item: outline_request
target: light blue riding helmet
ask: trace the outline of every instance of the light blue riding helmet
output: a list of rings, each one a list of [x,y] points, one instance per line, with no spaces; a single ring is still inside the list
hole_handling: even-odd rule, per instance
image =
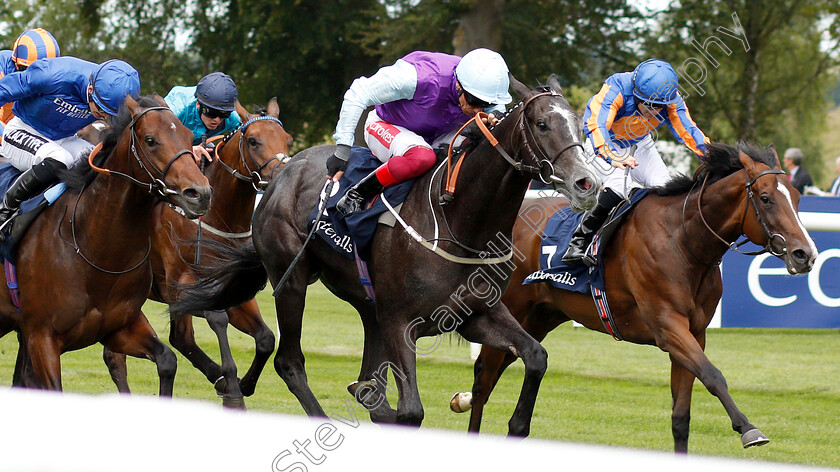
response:
[[[678,76],[672,67],[668,62],[658,59],[649,59],[639,64],[633,72],[633,84],[634,88],[633,93],[640,101],[661,105],[670,105],[678,102],[680,98],[678,94],[679,84]]]
[[[508,91],[510,83],[508,67],[500,54],[489,49],[479,48],[466,53],[456,67],[455,76],[465,91],[485,102],[496,105],[504,105],[511,102],[512,98]]]
[[[90,78],[90,82],[93,87],[92,99],[101,110],[113,116],[117,116],[119,108],[125,100],[126,95],[137,98],[140,92],[140,82],[138,72],[129,64],[121,60],[112,59],[101,64]]]

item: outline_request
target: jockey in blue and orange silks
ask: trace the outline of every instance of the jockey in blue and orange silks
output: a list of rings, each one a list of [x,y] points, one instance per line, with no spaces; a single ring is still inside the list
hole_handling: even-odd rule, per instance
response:
[[[432,167],[436,160],[433,148],[449,140],[456,130],[479,111],[491,113],[488,120],[491,124],[497,119],[492,113],[499,115],[505,111],[504,105],[510,102],[508,68],[503,58],[496,52],[481,48],[469,52],[463,57],[440,53],[421,51],[413,52],[396,61],[393,65],[381,68],[374,76],[357,78],[345,94],[335,134],[337,150],[327,161],[327,177],[335,179],[346,169],[355,130],[363,112],[367,107],[375,105],[375,109],[369,113],[364,130],[365,141],[375,157],[384,164],[349,189],[336,206],[344,215],[359,210],[365,201],[380,193],[384,188],[422,175]]]
[[[43,28],[28,29],[20,34],[15,41],[11,50],[0,50],[0,78],[12,73],[26,70],[35,60],[60,57],[60,49],[57,41],[54,36]],[[0,135],[3,128],[14,116],[12,109],[14,103],[10,102],[0,107]]]
[[[684,100],[680,95],[678,77],[671,65],[659,59],[650,59],[638,65],[633,72],[617,73],[607,78],[600,91],[589,100],[583,116],[587,141],[585,148],[592,159],[595,168],[601,176],[604,188],[599,196],[597,206],[586,214],[577,229],[563,258],[568,263],[582,261],[591,266],[595,262],[585,254],[594,235],[609,215],[610,211],[628,194],[625,172],[616,172],[625,168],[635,184],[650,187],[664,185],[671,177],[654,144],[651,132],[667,123],[674,137],[701,159],[704,154],[708,139],[691,118]],[[630,152],[635,145],[635,153]]]

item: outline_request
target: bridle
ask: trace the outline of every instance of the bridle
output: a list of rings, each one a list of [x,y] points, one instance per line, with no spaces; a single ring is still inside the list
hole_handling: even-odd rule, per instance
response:
[[[249,148],[247,151],[244,144],[245,140],[245,133],[248,127],[255,122],[267,120],[273,121],[283,127],[283,123],[278,118],[271,116],[264,115],[252,118],[233,131],[223,138],[221,143],[216,147],[214,152],[216,159],[222,167],[237,179],[249,182],[257,192],[266,188],[269,182],[261,177],[261,171],[271,163],[277,161],[271,173],[271,176],[281,167],[292,158],[286,154],[280,152],[261,165],[259,165],[251,154]],[[228,165],[219,158],[219,149],[232,139],[238,130],[241,134],[238,147],[239,151],[240,163],[245,168],[246,174]],[[248,160],[254,167],[254,169],[250,166]]]
[[[177,195],[179,192],[168,187],[165,182],[165,177],[168,171],[177,159],[184,155],[192,156],[192,151],[188,149],[178,150],[161,171],[149,158],[143,146],[137,146],[139,140],[135,130],[135,126],[139,119],[149,112],[155,110],[172,112],[169,108],[160,106],[147,108],[132,118],[128,126],[130,130],[130,139],[129,146],[131,154],[149,177],[152,182],[144,182],[130,175],[121,172],[99,167],[92,163],[94,158],[102,148],[102,144],[97,145],[88,157],[89,166],[95,171],[107,175],[115,175],[126,179],[142,187],[148,187],[148,192],[157,198],[168,201],[171,195]],[[149,169],[153,169],[160,177],[155,177]]]
[[[707,173],[703,181],[697,201],[697,205],[698,213],[703,223],[707,229],[711,233],[731,250],[746,255],[757,255],[765,253],[769,253],[777,257],[782,257],[787,253],[786,238],[780,233],[771,231],[765,221],[758,209],[753,190],[753,186],[761,176],[776,174],[784,174],[784,171],[777,169],[769,169],[759,173],[751,180],[745,169],[745,187],[747,195],[740,224],[741,227],[740,234],[744,236],[744,225],[748,207],[752,204],[757,219],[765,233],[768,237],[768,241],[764,248],[758,251],[746,252],[737,249],[750,240],[746,239],[739,242],[728,242],[712,229],[705,219],[703,215],[700,203],[705,189],[709,174]],[[687,235],[685,225],[686,219],[685,215],[688,198],[691,192],[689,191],[686,196],[683,207],[683,234]],[[777,239],[781,240],[781,245],[782,249],[780,252],[773,249],[772,242]],[[692,253],[695,259],[701,260],[696,256]]]

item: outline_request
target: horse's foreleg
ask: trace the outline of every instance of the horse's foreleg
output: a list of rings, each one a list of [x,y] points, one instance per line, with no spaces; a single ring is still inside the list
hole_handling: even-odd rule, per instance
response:
[[[692,392],[695,376],[687,370],[671,355],[671,375],[672,411],[672,430],[675,452],[680,453],[686,453],[688,449],[688,444],[690,420],[690,412]]]
[[[35,387],[50,390],[62,390],[60,356],[61,352],[55,339],[46,334],[35,334],[30,336],[25,336],[27,349],[32,366],[34,376],[37,380],[39,385],[34,385]]]
[[[390,406],[387,397],[387,385],[377,379],[387,379],[388,363],[381,332],[377,323],[374,305],[365,306],[356,306],[362,320],[364,329],[364,346],[362,363],[358,380],[349,386],[348,389],[358,402],[368,410],[372,423],[395,423],[397,419],[397,411]]]
[[[327,416],[308,384],[308,380],[305,368],[305,359],[300,344],[303,314],[305,303],[306,277],[298,271],[275,299],[275,306],[279,329],[279,341],[278,348],[274,361],[275,370],[298,400],[307,415],[321,417]]]
[[[131,392],[127,380],[127,374],[126,355],[114,353],[106,345],[103,349],[103,360],[107,367],[110,375],[119,392],[127,394]]]
[[[134,357],[151,359],[156,364],[160,382],[159,395],[171,397],[173,393],[175,375],[177,367],[177,359],[173,351],[160,341],[152,327],[143,313],[139,311],[133,317],[129,323],[112,333],[100,342],[114,352],[129,355]]]
[[[183,315],[171,319],[170,326],[169,343],[176,349],[197,369],[204,375],[210,383],[214,385],[223,378],[222,370],[221,366],[207,356],[207,354],[196,344],[193,322],[193,316],[189,315]]]
[[[483,409],[488,400],[491,393],[505,369],[518,358],[511,353],[502,351],[487,346],[483,346],[474,366],[474,383],[472,388],[471,411],[468,432],[479,432],[483,414]]]
[[[31,361],[28,353],[27,346],[21,334],[18,331],[17,335],[19,346],[13,377],[12,386],[19,387],[34,388],[38,386],[39,382],[34,374]]]
[[[547,354],[544,348],[520,326],[502,303],[497,303],[483,312],[471,314],[457,330],[469,340],[486,345],[499,350],[505,351],[522,358],[525,365],[525,376],[517,405],[509,423],[509,436],[525,436],[529,435],[531,418],[542,378],[547,367]]]
[[[219,310],[217,311],[205,311],[204,316],[210,327],[216,335],[218,340],[222,362],[221,364],[222,376],[225,385],[222,391],[223,405],[230,408],[236,408],[245,409],[244,399],[239,387],[239,380],[237,377],[237,368],[231,352],[230,346],[227,334],[227,327],[229,323],[228,317],[225,311]],[[221,390],[220,389],[217,381],[217,391]]]
[[[747,417],[738,409],[729,393],[726,380],[722,373],[716,368],[706,356],[703,349],[704,335],[695,338],[688,329],[687,320],[675,312],[673,316],[659,317],[673,321],[665,322],[657,334],[656,339],[658,347],[667,352],[686,369],[699,379],[711,394],[717,397],[724,407],[732,422],[733,429],[741,435],[743,447],[747,447],[766,444],[769,440],[764,434],[748,421]]]
[[[275,337],[273,331],[264,323],[255,298],[241,305],[227,310],[230,322],[235,328],[254,338],[255,342],[255,356],[248,370],[240,381],[240,388],[244,396],[249,396],[253,394],[258,380],[266,364],[275,348]]]

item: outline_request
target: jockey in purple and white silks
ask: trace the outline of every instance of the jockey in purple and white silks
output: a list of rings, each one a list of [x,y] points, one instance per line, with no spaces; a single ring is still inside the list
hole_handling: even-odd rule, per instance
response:
[[[7,228],[6,223],[17,211],[21,203],[45,190],[56,181],[58,170],[72,167],[92,147],[89,143],[76,135],[78,131],[98,119],[108,120],[110,116],[116,116],[127,94],[137,98],[140,91],[139,75],[133,67],[121,60],[110,60],[100,65],[72,57],[64,57],[37,60],[24,71],[11,74],[0,79],[0,105],[15,101],[13,109],[16,116],[6,125],[0,150],[13,166],[23,172],[7,191],[0,202],[0,236]]]
[[[691,118],[684,100],[679,93],[678,76],[670,64],[658,59],[649,59],[638,65],[634,71],[615,74],[607,78],[599,93],[590,99],[584,113],[584,131],[587,138],[585,148],[595,169],[601,177],[604,187],[594,208],[588,212],[578,227],[562,260],[567,263],[582,262],[592,266],[596,261],[585,255],[593,237],[614,208],[623,198],[627,198],[629,189],[637,186],[650,187],[664,185],[671,177],[654,144],[650,133],[666,123],[676,140],[683,144],[699,158],[703,157],[708,139]],[[632,180],[628,189],[627,177]]]
[[[364,138],[371,151],[384,164],[351,188],[337,204],[337,208],[345,214],[359,210],[365,201],[379,193],[385,188],[422,175],[432,167],[436,160],[433,148],[451,138],[453,133],[479,111],[500,114],[505,112],[504,104],[510,103],[508,68],[503,58],[496,52],[486,49],[476,49],[461,57],[440,53],[421,51],[412,52],[369,77],[362,77],[355,80],[345,95],[334,137],[338,145],[335,154],[327,160],[327,176],[336,180],[346,168],[354,138],[354,132],[362,114],[367,107],[375,105],[365,123]],[[495,116],[491,115],[488,121],[495,122]]]

